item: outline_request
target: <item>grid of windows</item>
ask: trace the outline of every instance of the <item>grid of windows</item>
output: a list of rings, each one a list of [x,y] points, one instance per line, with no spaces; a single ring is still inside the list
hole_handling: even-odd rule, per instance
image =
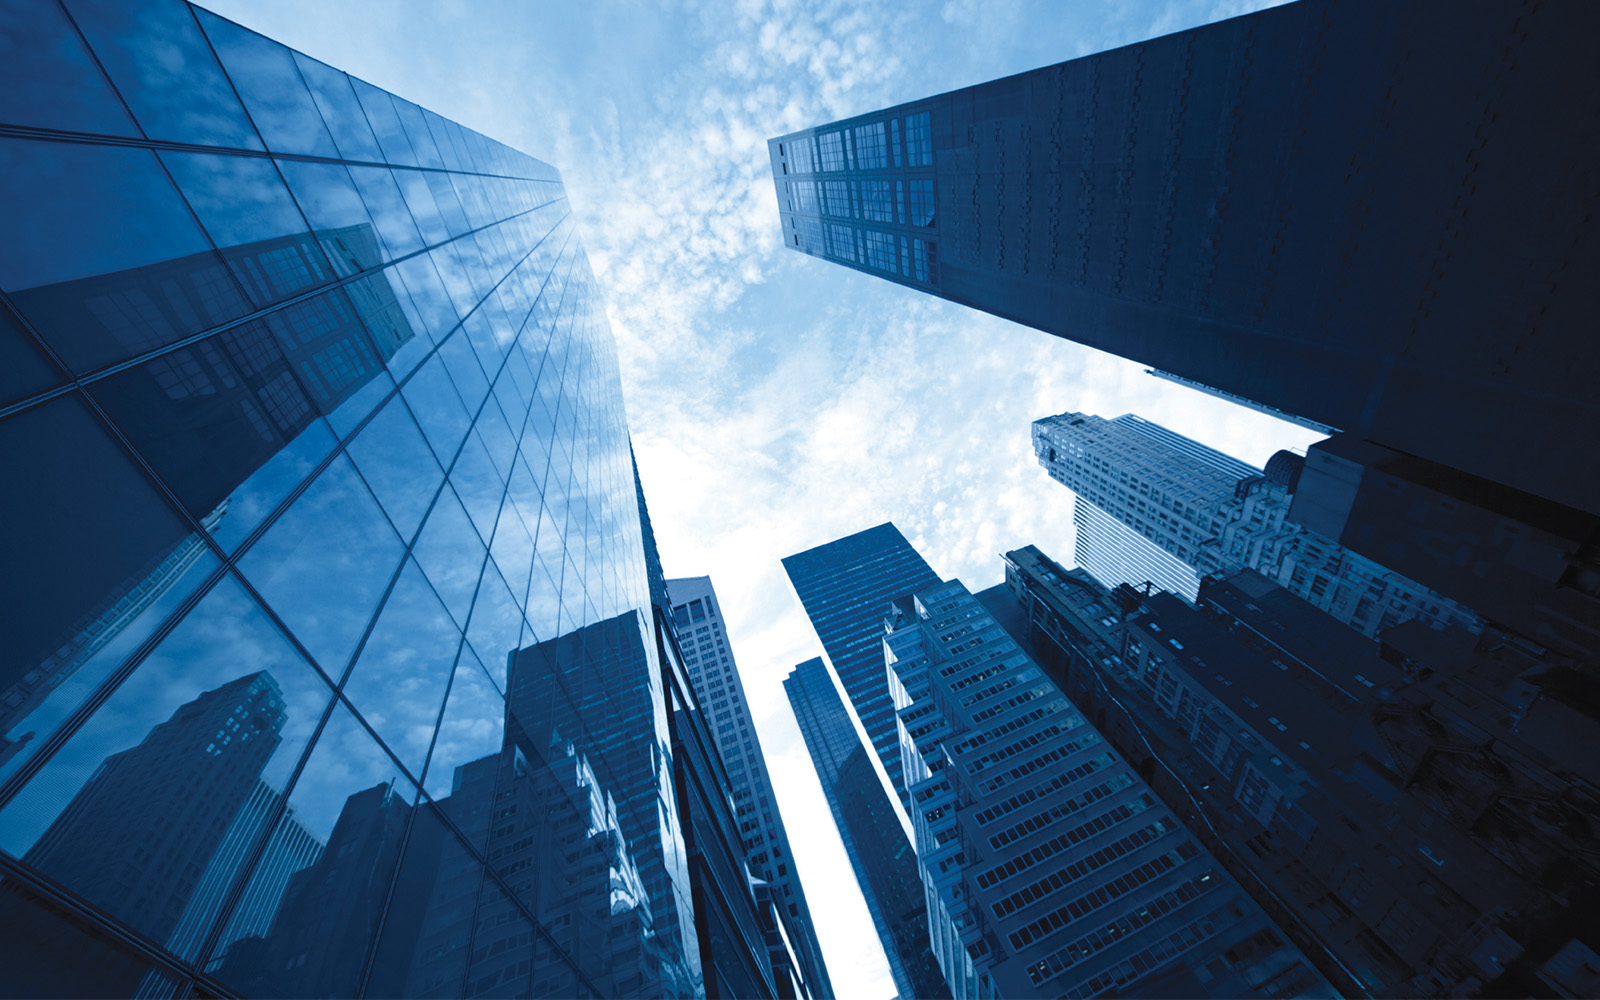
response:
[[[196,7],[140,1],[32,5],[30,44],[52,58],[0,64],[17,118],[0,142],[10,230],[30,251],[0,259],[9,359],[50,350],[68,369],[4,397],[0,447],[29,459],[0,501],[0,521],[23,530],[6,568],[33,583],[12,596],[0,671],[0,928],[8,942],[7,987],[21,994],[110,996],[259,995],[691,995],[701,974],[676,901],[691,898],[683,842],[656,818],[678,810],[646,747],[668,747],[638,506],[613,339],[555,169]]]

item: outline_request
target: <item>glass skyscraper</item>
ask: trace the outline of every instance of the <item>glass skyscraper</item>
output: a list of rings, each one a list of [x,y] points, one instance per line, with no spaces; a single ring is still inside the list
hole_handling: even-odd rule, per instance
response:
[[[947,998],[952,995],[931,946],[927,902],[912,841],[880,776],[822,659],[814,658],[795,666],[784,686],[883,949],[900,998]],[[878,641],[878,658],[882,662],[882,642]]]
[[[1451,472],[1499,484],[1590,514],[1600,514],[1593,469],[1570,456],[1591,454],[1600,360],[1589,331],[1598,300],[1593,284],[1556,278],[1600,269],[1589,210],[1600,132],[1586,128],[1600,72],[1579,40],[1600,33],[1600,8],[1586,3],[1526,8],[1492,2],[1304,0],[776,137],[768,148],[786,247],[1035,327],[1317,423]]]
[[[26,995],[696,996],[703,988],[660,655],[614,344],[556,169],[179,0],[0,4],[0,183],[7,195],[7,238],[0,246],[0,516],[6,573],[0,665],[0,907],[8,991]]]
[[[825,651],[902,803],[907,802],[895,720],[882,653],[883,620],[891,601],[939,581],[937,575],[894,525],[888,522],[782,559],[783,564]]]

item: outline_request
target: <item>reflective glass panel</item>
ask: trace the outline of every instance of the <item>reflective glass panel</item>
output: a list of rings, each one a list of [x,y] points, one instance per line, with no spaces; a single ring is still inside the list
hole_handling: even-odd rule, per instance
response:
[[[397,569],[403,550],[401,542],[346,457],[335,460],[243,557],[238,566],[332,679],[338,678]]]
[[[0,6],[0,121],[22,125],[123,136],[139,136],[139,132],[94,63],[83,41],[57,5],[8,1]]]
[[[301,79],[294,59],[288,48],[198,7],[194,11],[234,86],[270,151],[334,157],[339,154],[316,106]]]
[[[133,4],[122,0],[70,0],[67,6],[143,130],[152,139],[256,150],[264,148],[186,3],[170,0]]]
[[[408,561],[386,602],[342,691],[350,702],[412,774],[421,776],[462,636],[415,562]]]
[[[282,789],[332,693],[236,584],[226,579],[215,586],[0,813],[0,847],[163,944],[180,930],[209,862],[260,783]]]
[[[284,997],[348,997],[357,995],[369,951],[375,939],[413,811],[416,789],[343,704],[334,708],[288,798],[289,809],[279,827],[292,823],[309,839],[324,845],[313,862],[290,874],[263,933],[223,937],[211,960],[214,976],[245,995]],[[245,898],[265,880],[281,878],[281,868],[262,863],[252,873]]]
[[[415,556],[457,623],[463,625],[467,620],[485,553],[484,547],[454,492],[448,486],[442,490],[414,548]]]
[[[294,56],[303,78],[315,101],[342,157],[349,160],[376,161],[383,158],[347,74],[296,51]]]
[[[390,399],[349,445],[348,453],[403,539],[411,539],[436,493],[443,474],[403,401],[399,396]]]
[[[222,265],[153,153],[139,149],[17,140],[0,141],[0,187],[8,192],[8,238],[0,243],[0,284],[43,336],[75,370],[85,371],[199,330],[202,321],[186,303],[170,301],[169,283],[184,284],[202,269]],[[105,227],[107,217],[119,220],[118,227]]]

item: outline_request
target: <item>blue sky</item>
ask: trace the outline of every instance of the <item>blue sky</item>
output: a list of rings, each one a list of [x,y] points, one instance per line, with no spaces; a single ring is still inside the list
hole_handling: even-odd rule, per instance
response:
[[[778,563],[781,556],[893,519],[943,577],[959,577],[974,591],[1001,581],[1000,551],[1031,543],[1071,563],[1071,493],[1051,482],[1030,455],[1029,421],[1069,409],[1111,416],[1133,411],[1259,465],[1279,447],[1304,448],[1312,433],[1146,376],[1140,366],[782,248],[765,140],[776,135],[1247,12],[1264,3],[956,0],[947,3],[753,2],[676,6],[664,3],[425,0],[329,4],[322,0],[208,0],[211,9],[559,167],[608,307],[621,358],[629,420],[668,575],[713,577],[838,995],[889,998],[894,990],[780,685],[793,664],[822,652]]]

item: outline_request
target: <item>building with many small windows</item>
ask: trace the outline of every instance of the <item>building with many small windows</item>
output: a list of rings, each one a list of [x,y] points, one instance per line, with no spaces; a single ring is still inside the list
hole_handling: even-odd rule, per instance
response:
[[[1236,997],[1334,996],[1332,989],[1143,779],[973,595],[958,580],[924,588],[896,605],[885,640],[911,796],[918,861],[930,895],[934,948],[957,996],[1082,997],[1121,995]]]
[[[737,664],[725,630],[725,622],[709,576],[666,580],[672,605],[671,614],[683,661],[730,781],[740,837],[752,873],[770,885],[771,902],[782,912],[783,934],[791,939],[802,964],[803,978],[817,999],[833,996],[811,914],[795,862]]]
[[[1051,477],[1075,492],[1075,560],[1109,587],[1125,582],[1140,588],[1145,582],[1194,602],[1203,577],[1249,568],[1261,571],[1318,608],[1369,636],[1400,621],[1420,618],[1439,627],[1478,628],[1477,616],[1469,609],[1288,520],[1291,500],[1283,476],[1295,457],[1283,452],[1269,464],[1268,473],[1131,413],[1108,420],[1093,415],[1068,412],[1034,421],[1032,437],[1035,456]]]
[[[1195,816],[1193,827],[1341,991],[1382,996],[1470,996],[1502,976],[1525,951],[1535,963],[1590,911],[1578,886],[1588,881],[1597,809],[1593,768],[1552,755],[1553,748],[1593,742],[1593,718],[1562,703],[1558,679],[1503,637],[1433,629],[1416,620],[1390,629],[1381,647],[1249,570],[1206,583],[1197,607],[1166,594],[1111,593],[1082,569],[1065,570],[1031,546],[1007,554],[1007,592],[983,594],[988,605],[1022,605],[1014,630],[1071,698],[1170,805]],[[1507,977],[1503,989],[1533,989]]]

